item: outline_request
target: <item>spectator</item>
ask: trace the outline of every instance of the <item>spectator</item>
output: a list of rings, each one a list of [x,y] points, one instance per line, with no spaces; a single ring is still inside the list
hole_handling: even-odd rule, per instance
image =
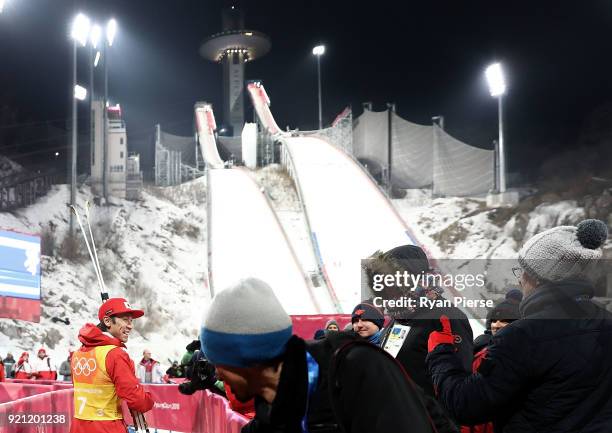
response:
[[[432,432],[432,427],[419,395],[394,361],[378,347],[365,343],[353,333],[330,333],[325,339],[307,342],[292,334],[292,323],[269,286],[258,279],[246,279],[218,293],[213,300],[202,328],[202,348],[209,361],[215,365],[218,377],[228,386],[239,401],[245,402],[254,397],[256,414],[254,419],[242,429],[242,433],[261,432],[339,431],[372,433],[397,431]]]
[[[151,352],[148,348],[143,351],[143,357],[137,368],[137,376],[141,383],[163,383],[163,371],[159,362],[155,360],[151,357]]]
[[[186,352],[183,356],[181,360],[181,365],[185,367],[189,366],[192,361],[193,356],[196,350],[200,350],[200,341],[198,340],[194,340],[186,346]]]
[[[492,337],[492,327],[493,315],[502,320],[497,320],[496,329],[497,330],[509,323],[520,318],[520,314],[518,310],[518,306],[522,299],[522,292],[517,293],[517,289],[511,289],[506,293],[505,300],[496,307],[489,311],[486,320],[486,328],[485,332],[474,340],[474,354],[476,355],[488,346]],[[507,312],[511,315],[499,314],[502,312]],[[507,307],[511,309],[508,312]]]
[[[12,378],[14,375],[14,369],[15,361],[13,356],[11,352],[8,352],[6,357],[3,361],[4,365],[6,378]]]
[[[180,378],[184,377],[184,372],[183,367],[179,365],[178,361],[173,361],[172,366],[167,369],[166,374],[167,374],[169,378]]]
[[[381,341],[382,330],[384,325],[384,315],[378,308],[368,303],[360,303],[352,310],[351,320],[353,331],[361,337],[374,344],[379,345]]]
[[[17,379],[31,379],[33,376],[34,371],[33,371],[32,367],[29,362],[29,355],[27,352],[23,352],[18,360],[17,365],[15,369],[14,378]]]
[[[79,340],[83,345],[73,356],[71,360],[74,388],[74,416],[70,428],[70,433],[125,433],[126,429],[121,409],[121,401],[125,401],[129,410],[141,413],[148,411],[153,407],[154,402],[150,393],[144,390],[135,375],[134,365],[125,348],[133,327],[133,320],[144,315],[143,310],[133,309],[125,298],[110,298],[102,304],[98,312],[99,325],[88,323],[79,332]]]
[[[51,358],[46,354],[45,348],[40,348],[37,354],[37,358],[35,358],[32,364],[32,368],[34,373],[33,377],[44,380],[57,380],[57,371],[55,365],[51,362]]]
[[[515,296],[507,297],[497,305],[489,312],[487,320],[490,324],[491,330],[490,329],[489,339],[496,335],[504,327],[520,318],[519,303]],[[461,433],[493,433],[495,429],[492,422],[471,426],[461,426]],[[481,347],[477,350],[476,342],[476,338],[474,348],[475,354],[472,366],[472,371],[476,373],[487,353],[487,346]]]
[[[326,322],[325,329],[326,332],[335,332],[339,331],[339,327],[337,322],[335,319],[331,319]]]
[[[415,309],[402,309],[386,311],[395,321],[387,327],[390,333],[394,330],[403,336],[403,342],[398,343],[394,351],[390,351],[396,358],[412,378],[423,390],[428,397],[435,397],[433,385],[426,369],[427,343],[430,332],[437,330],[441,330],[439,318],[443,315],[449,317],[460,342],[455,346],[463,369],[467,372],[471,371],[473,356],[473,336],[471,326],[465,314],[455,307],[419,307],[418,302]],[[394,275],[398,272],[403,275],[426,275],[432,271],[427,255],[420,247],[412,245],[404,245],[392,249],[385,253],[377,252],[365,263],[365,271],[369,287],[373,288],[373,281],[376,276]],[[394,299],[403,296],[415,299],[419,296],[426,297],[431,300],[443,300],[441,288],[423,284],[417,287],[396,287],[392,285],[387,286],[382,293],[388,299]],[[384,347],[387,337],[381,343]]]
[[[64,381],[71,381],[72,370],[71,369],[71,360],[73,353],[73,351],[69,351],[69,354],[67,359],[63,361],[61,365],[60,366],[59,373],[62,377],[63,382]]]
[[[325,330],[321,329],[317,329],[314,334],[313,339],[315,340],[319,340],[325,338],[326,335]]]
[[[521,318],[496,333],[476,374],[463,373],[453,345],[452,326],[442,318],[443,332],[432,332],[429,341],[428,367],[443,403],[457,419],[466,424],[478,424],[493,419],[496,431],[507,433],[522,432],[608,432],[612,423],[612,344],[612,315],[593,301],[593,286],[588,280],[589,270],[602,255],[602,247],[607,237],[607,226],[598,220],[584,220],[577,226],[561,226],[539,233],[527,241],[519,252],[517,274],[525,297],[520,305]]]

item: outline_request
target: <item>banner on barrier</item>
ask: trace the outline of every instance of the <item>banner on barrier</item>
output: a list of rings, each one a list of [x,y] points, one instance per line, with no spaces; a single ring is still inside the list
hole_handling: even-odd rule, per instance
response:
[[[0,386],[0,433],[68,433],[73,414],[73,391],[70,384],[60,383],[53,385],[42,385],[26,383],[12,383],[2,382]],[[154,385],[144,384],[145,389],[151,393],[155,404],[152,410],[145,414],[148,426],[152,428],[194,433],[239,433],[241,429],[248,421],[245,417],[232,411],[227,400],[217,395],[204,391],[188,396],[179,393],[177,385]],[[125,421],[129,424],[133,422],[126,406],[123,402],[123,412]],[[53,390],[57,387],[69,387],[71,389]]]
[[[40,237],[0,229],[0,317],[39,322],[40,318],[40,280],[41,276],[40,269]]]

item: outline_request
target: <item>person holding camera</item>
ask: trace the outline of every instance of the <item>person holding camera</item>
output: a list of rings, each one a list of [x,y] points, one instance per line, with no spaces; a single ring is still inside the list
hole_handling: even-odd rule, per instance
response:
[[[413,433],[430,433],[434,430],[423,402],[414,385],[395,361],[380,348],[365,341],[353,333],[333,332],[321,340],[308,342],[292,334],[292,323],[270,287],[261,280],[249,278],[219,292],[213,300],[201,331],[202,349],[210,363],[216,367],[217,374],[242,403],[255,398],[255,418],[241,429],[243,433],[284,432],[308,431],[312,433],[334,432],[370,433],[398,431],[409,431]]]

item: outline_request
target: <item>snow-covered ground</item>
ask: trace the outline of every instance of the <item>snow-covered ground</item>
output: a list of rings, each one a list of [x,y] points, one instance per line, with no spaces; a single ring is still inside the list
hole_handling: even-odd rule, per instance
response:
[[[168,366],[170,359],[180,359],[185,350],[185,345],[197,337],[203,308],[210,301],[206,278],[206,205],[205,180],[201,178],[178,187],[149,189],[143,193],[143,200],[138,202],[116,200],[113,206],[92,208],[92,218],[102,271],[111,296],[125,297],[146,311],[144,318],[136,320],[128,346],[128,350],[133,359],[140,360],[143,349],[150,348],[155,358]],[[97,321],[97,309],[100,304],[100,295],[94,272],[79,233],[80,259],[72,261],[58,257],[69,224],[69,191],[66,185],[58,185],[34,205],[14,212],[0,214],[0,227],[31,233],[43,233],[43,240],[53,238],[57,257],[42,256],[42,315],[40,323],[30,323],[0,318],[0,355],[5,356],[8,350],[18,357],[23,350],[33,352],[43,344],[58,363],[65,359],[70,347],[78,347],[77,334],[83,323]],[[91,199],[89,188],[85,187],[79,191],[78,201],[82,206],[86,199]],[[69,318],[70,325],[51,321],[52,317]],[[53,246],[46,242],[43,251]]]
[[[237,167],[230,169],[211,169],[208,174],[210,185],[209,235],[211,248],[208,254],[211,266],[211,286],[216,294],[241,278],[255,277],[268,282],[275,292],[276,296],[289,314],[315,314],[321,312],[321,302],[310,282],[305,276],[272,208],[247,169],[242,167]]]

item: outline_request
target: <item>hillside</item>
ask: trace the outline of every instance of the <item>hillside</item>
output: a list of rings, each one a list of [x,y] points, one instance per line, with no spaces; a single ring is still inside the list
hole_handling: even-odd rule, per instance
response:
[[[145,191],[141,202],[117,201],[110,207],[93,207],[92,214],[94,235],[98,248],[102,271],[111,296],[128,297],[134,305],[146,309],[145,317],[136,321],[128,346],[132,359],[140,359],[143,348],[150,348],[156,358],[167,364],[169,359],[178,359],[184,352],[185,345],[198,335],[202,311],[208,301],[206,278],[205,180],[202,178],[178,187],[160,189],[154,188]],[[31,233],[42,233],[43,255],[41,259],[43,312],[40,324],[0,319],[0,354],[5,355],[9,350],[18,355],[22,350],[35,351],[42,345],[49,348],[55,360],[65,359],[69,348],[78,345],[76,337],[79,329],[84,323],[96,320],[100,297],[96,279],[80,234],[76,250],[70,238],[66,239],[69,220],[68,208],[69,190],[66,185],[59,185],[34,205],[16,212],[0,214],[0,227]],[[91,195],[88,187],[79,190],[78,203],[82,205]],[[55,317],[70,320],[69,325],[51,320]]]

